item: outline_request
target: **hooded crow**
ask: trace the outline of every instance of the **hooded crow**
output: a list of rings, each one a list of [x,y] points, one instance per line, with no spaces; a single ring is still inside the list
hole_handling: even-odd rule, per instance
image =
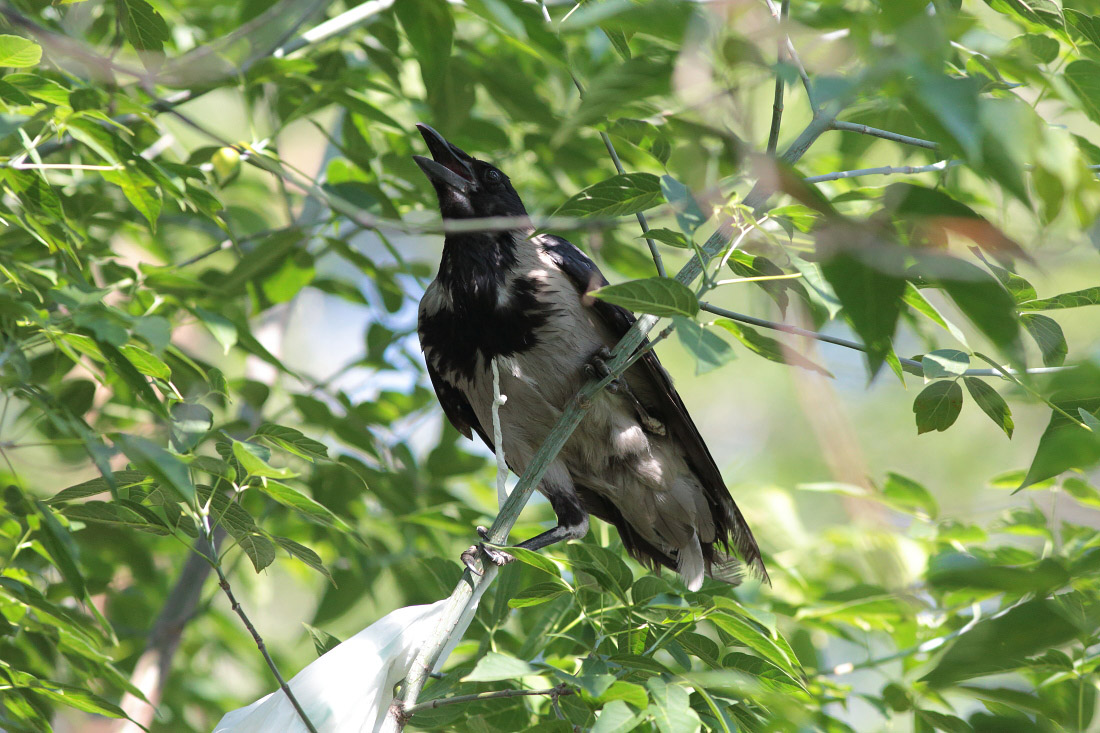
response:
[[[417,125],[432,157],[413,156],[434,187],[444,220],[508,216],[516,225],[509,230],[447,233],[437,277],[427,288],[419,307],[418,332],[429,375],[444,412],[454,426],[468,438],[475,433],[492,449],[492,360],[498,359],[501,393],[508,397],[500,412],[505,460],[512,471],[521,475],[567,405],[590,376],[603,370],[602,360],[636,320],[629,311],[586,294],[608,283],[597,267],[582,251],[561,237],[535,233],[520,197],[500,168],[466,154],[425,124]],[[650,568],[666,567],[678,571],[689,590],[698,590],[706,576],[735,585],[741,579],[741,563],[729,553],[735,552],[753,573],[767,581],[767,572],[749,526],[730,495],[710,453],[655,353],[650,349],[609,388],[600,393],[537,487],[555,510],[558,526],[517,545],[532,550],[587,534],[591,514],[615,526],[630,554]],[[486,551],[499,564],[510,559],[505,553]]]

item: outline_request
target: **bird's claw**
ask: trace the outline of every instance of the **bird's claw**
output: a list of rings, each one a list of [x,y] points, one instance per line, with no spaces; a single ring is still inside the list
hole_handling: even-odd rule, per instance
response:
[[[460,557],[464,565],[473,573],[480,576],[484,573],[478,568],[477,562],[479,555],[483,555],[491,562],[499,567],[514,561],[514,556],[493,546],[489,541],[489,530],[482,526],[477,526],[476,531],[483,541],[470,547],[462,553]]]
[[[584,367],[586,375],[593,380],[601,380],[611,375],[611,371],[606,362],[611,358],[610,350],[606,347],[600,347],[590,358]],[[623,385],[618,378],[612,378],[606,387],[607,391],[613,394],[618,393]]]

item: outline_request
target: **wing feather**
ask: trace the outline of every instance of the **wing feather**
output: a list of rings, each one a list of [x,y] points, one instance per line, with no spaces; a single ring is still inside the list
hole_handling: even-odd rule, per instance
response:
[[[667,373],[653,350],[648,350],[628,372],[629,381],[643,383],[647,389],[635,391],[640,399],[656,403],[644,405],[653,415],[664,423],[670,435],[680,442],[689,465],[704,488],[722,546],[732,544],[745,563],[762,579],[768,580],[768,575],[752,532],[725,485],[717,465]],[[581,295],[608,283],[593,261],[567,240],[551,235],[542,235],[540,239],[546,251],[569,277]],[[593,298],[591,306],[600,320],[618,340],[629,330],[636,320],[631,312],[621,307]],[[711,548],[713,562],[719,562],[718,552]]]

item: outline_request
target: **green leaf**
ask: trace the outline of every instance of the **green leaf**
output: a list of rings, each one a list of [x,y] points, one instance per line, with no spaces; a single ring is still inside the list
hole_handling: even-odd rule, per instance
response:
[[[901,309],[901,298],[905,292],[906,282],[898,274],[901,270],[901,254],[891,248],[865,254],[847,251],[838,253],[821,263],[821,270],[843,306],[845,315],[868,349],[868,365],[873,378],[892,351],[892,339]]]
[[[1100,286],[1062,294],[1048,298],[1026,301],[1019,304],[1019,310],[1024,311],[1056,310],[1094,305],[1100,304]]]
[[[28,39],[13,35],[0,34],[0,67],[26,68],[35,66],[40,62],[42,54],[42,48],[36,43]]]
[[[689,189],[684,185],[669,175],[663,175],[660,180],[661,190],[666,200],[673,208],[677,222],[681,230],[685,235],[690,236],[709,218],[703,212]]]
[[[230,349],[237,343],[238,334],[236,325],[222,315],[210,312],[196,306],[190,309],[194,314],[221,346],[224,354],[228,354]]]
[[[669,57],[637,56],[620,64],[604,66],[590,81],[577,110],[553,136],[554,144],[564,144],[578,128],[623,116],[624,108],[634,108],[647,97],[668,93],[671,76]]]
[[[114,443],[140,471],[154,478],[161,487],[175,494],[177,498],[189,504],[193,504],[195,497],[195,488],[191,481],[187,465],[178,457],[156,444],[144,438],[122,434],[117,434],[112,437]]]
[[[1080,101],[1083,109],[1089,118],[1094,122],[1100,124],[1100,63],[1091,60],[1081,59],[1070,64],[1063,70],[1063,77]]]
[[[1085,481],[1074,477],[1070,477],[1065,479],[1062,485],[1063,490],[1083,505],[1095,508],[1100,509],[1100,492]]]
[[[136,50],[145,51],[162,52],[164,42],[170,40],[171,34],[162,16],[146,0],[116,0],[116,7],[123,34]]]
[[[170,535],[170,530],[156,517],[150,518],[132,506],[125,506],[115,503],[108,503],[100,501],[89,501],[84,503],[65,506],[61,511],[68,519],[88,523],[95,523],[143,531],[158,535]]]
[[[797,660],[790,657],[783,651],[773,638],[741,617],[724,611],[720,611],[709,616],[711,622],[734,638],[737,642],[749,648],[784,672],[790,679],[801,685],[801,675],[796,669]]]
[[[327,579],[335,585],[332,575],[323,563],[319,555],[308,547],[288,538],[279,536],[274,536],[274,541],[291,555],[302,562],[309,567],[324,575]]]
[[[775,339],[762,335],[754,329],[728,319],[721,318],[716,320],[715,324],[730,332],[745,346],[755,353],[771,361],[800,367],[829,377],[833,376],[830,372],[790,348],[786,348],[782,343]]]
[[[106,492],[110,490],[110,483],[104,477],[98,477],[67,488],[46,500],[50,505],[71,501],[75,501]],[[127,489],[151,480],[145,473],[138,471],[119,471],[113,473],[112,477],[118,489]]]
[[[75,598],[83,599],[85,595],[85,583],[76,561],[79,551],[70,533],[55,517],[52,509],[44,501],[36,501],[35,503],[42,521],[39,536],[44,546],[71,590]]]
[[[933,430],[944,431],[954,423],[960,413],[963,401],[962,389],[956,381],[937,381],[928,384],[916,398],[913,405],[919,435]]]
[[[238,545],[251,561],[257,573],[270,565],[275,560],[276,552],[274,544],[264,536],[257,534],[248,534],[235,538]]]
[[[562,581],[540,583],[527,587],[515,594],[508,602],[509,608],[524,608],[543,604],[571,591]]]
[[[538,673],[537,669],[529,663],[508,655],[491,651],[485,654],[477,663],[471,673],[462,678],[462,682],[490,682],[504,680],[514,681],[522,677]]]
[[[963,313],[995,344],[1016,363],[1022,363],[1022,356],[1015,300],[995,278],[971,263],[947,257],[925,257],[919,265],[921,273],[944,289]]]
[[[1077,419],[1080,409],[1095,417],[1100,411],[1100,369],[1086,362],[1074,370],[1058,374],[1053,383],[1051,401],[1058,409],[1052,411],[1050,420],[1040,440],[1034,457],[1020,488],[1026,488],[1070,469],[1086,470],[1100,462],[1100,433],[1086,428]]]
[[[921,679],[934,689],[942,688],[966,679],[1012,670],[1024,664],[1027,657],[1053,647],[1059,646],[1073,640],[1082,630],[1072,622],[1053,600],[1044,599],[1025,602],[1000,616],[979,622],[974,628],[960,636],[939,660],[934,668]]]
[[[606,705],[614,701],[623,701],[640,710],[644,710],[648,705],[648,696],[643,686],[621,680],[616,680],[609,688],[599,695],[597,701]]]
[[[605,286],[588,294],[632,311],[652,314],[659,316],[681,316],[694,317],[699,310],[698,300],[693,292],[680,282],[670,278],[654,277]]]
[[[951,349],[942,349],[927,353],[922,358],[922,366],[925,379],[930,380],[957,377],[963,375],[970,366],[970,357],[962,351]]]
[[[305,623],[302,624],[306,629],[314,643],[316,653],[318,657],[323,655],[341,643],[339,638],[323,630]]]
[[[890,472],[882,489],[882,495],[889,504],[904,510],[921,514],[931,519],[935,519],[938,514],[938,506],[932,495],[924,486],[912,479],[896,473]]]
[[[690,704],[690,697],[688,691],[676,683],[669,683],[655,676],[647,682],[653,702],[648,709],[660,733],[694,733],[701,728],[701,722],[697,714]]]
[[[276,468],[266,462],[270,451],[254,443],[233,440],[232,449],[233,455],[239,462],[248,475],[270,478],[291,478],[298,474],[287,468]]]
[[[645,234],[638,235],[637,239],[642,239],[649,238],[677,248],[684,249],[690,248],[692,246],[683,233],[664,228],[649,229]]]
[[[970,394],[976,403],[989,418],[1011,438],[1014,430],[1014,422],[1008,405],[995,389],[977,377],[966,377],[964,381]]]
[[[325,507],[311,498],[291,487],[276,481],[268,480],[261,483],[258,488],[276,501],[299,512],[308,519],[321,525],[339,529],[346,532],[351,531],[349,526],[342,520]]]
[[[1042,355],[1044,366],[1059,366],[1063,365],[1068,354],[1068,344],[1064,334],[1059,324],[1051,318],[1038,314],[1025,313],[1020,316],[1021,322],[1039,347]]]
[[[136,175],[127,170],[103,171],[103,179],[118,186],[127,199],[147,220],[151,230],[155,233],[157,220],[161,211],[162,203],[152,182],[142,176]]]
[[[660,180],[656,176],[646,173],[631,173],[618,175],[588,187],[571,197],[554,212],[553,217],[614,217],[632,214],[647,210],[662,201]]]
[[[271,444],[303,459],[312,462],[316,459],[328,459],[328,449],[326,445],[308,437],[296,429],[284,426],[265,423],[257,429],[255,437],[263,439]]]
[[[696,374],[701,374],[707,372],[724,364],[737,356],[729,344],[712,330],[705,327],[692,319],[679,316],[673,319],[677,336],[683,346],[696,357]]]
[[[598,713],[595,724],[591,729],[591,733],[626,733],[634,729],[642,722],[642,718],[630,710],[626,703],[620,700],[613,700],[605,705]],[[645,697],[645,692],[643,688],[643,697]]]
[[[633,583],[633,576],[629,568],[618,554],[600,546],[583,543],[570,543],[566,548],[574,571],[583,571],[597,580],[601,588],[614,594],[625,601],[627,591]]]
[[[516,547],[511,547],[508,551],[516,560],[550,575],[556,579],[560,579],[561,573],[558,565],[545,555],[524,548]]]
[[[123,345],[119,350],[141,374],[167,381],[171,379],[171,370],[163,361],[148,351],[140,347],[132,345]]]

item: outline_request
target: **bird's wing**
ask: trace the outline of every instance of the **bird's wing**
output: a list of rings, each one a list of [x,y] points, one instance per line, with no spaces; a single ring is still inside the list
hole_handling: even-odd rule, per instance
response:
[[[705,489],[722,542],[731,542],[744,562],[764,580],[768,578],[757,544],[746,521],[730,495],[712,456],[667,373],[652,350],[648,350],[629,371],[630,381],[640,380],[646,388],[637,391],[639,399],[656,404],[645,404],[646,409],[665,424],[668,434],[675,437],[684,448],[686,460]],[[540,239],[546,252],[575,285],[582,296],[608,282],[593,261],[568,240],[551,235],[541,235]],[[624,308],[593,298],[590,306],[617,340],[629,330],[636,320],[633,314]]]
[[[467,438],[472,438],[471,429],[475,432],[491,450],[495,450],[492,439],[480,423],[471,405],[462,391],[456,386],[448,381],[431,365],[430,360],[426,360],[427,364],[427,371],[440,404],[445,414],[454,427]]]

